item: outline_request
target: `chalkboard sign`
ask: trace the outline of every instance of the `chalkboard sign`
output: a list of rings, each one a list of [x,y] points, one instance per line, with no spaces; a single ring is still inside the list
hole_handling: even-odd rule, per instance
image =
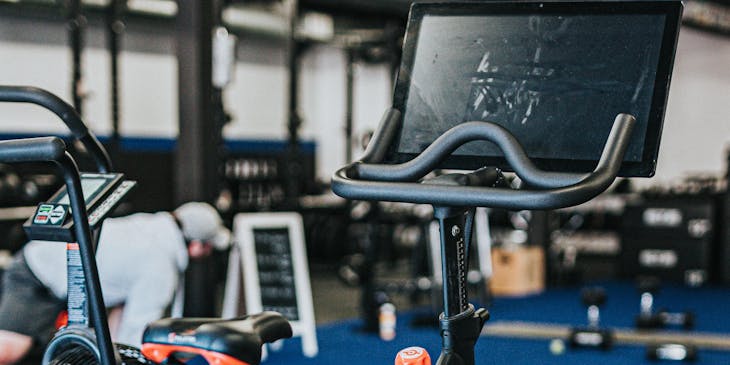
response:
[[[299,321],[297,298],[294,277],[292,254],[290,249],[289,228],[276,228],[274,229],[254,229],[253,232],[258,270],[258,279],[263,310],[279,312],[291,321]]]
[[[257,213],[237,215],[234,220],[235,237],[237,242],[230,257],[223,311],[223,317],[234,317],[238,315],[239,291],[241,271],[243,270],[246,309],[247,313],[258,313],[264,311],[273,311],[283,314],[290,322],[295,336],[301,336],[303,352],[306,356],[313,357],[318,351],[311,290],[301,215],[295,213]]]

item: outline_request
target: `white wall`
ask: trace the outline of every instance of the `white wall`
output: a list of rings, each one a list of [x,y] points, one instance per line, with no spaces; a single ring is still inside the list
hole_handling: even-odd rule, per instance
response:
[[[135,136],[171,137],[177,136],[177,75],[175,58],[166,55],[123,52],[120,59],[120,74],[124,76],[120,82],[121,98],[121,132],[126,135]],[[54,93],[70,103],[71,54],[65,45],[41,45],[0,41],[0,83],[8,85],[29,85],[41,87]],[[84,88],[89,95],[84,103],[84,115],[86,123],[99,135],[108,135],[111,131],[109,76],[109,57],[105,51],[89,47],[83,55],[84,73]],[[0,104],[0,133],[48,133],[67,134],[67,129],[53,114],[35,106],[15,104]]]
[[[386,109],[392,105],[392,90],[393,76],[390,68],[382,65],[366,65],[362,64],[355,68],[355,87],[354,96],[355,102],[353,122],[354,135],[356,139],[354,143],[353,158],[359,158],[363,150],[360,145],[360,137],[368,131],[373,131],[378,125]]]
[[[312,49],[302,61],[302,79],[300,85],[300,99],[302,116],[304,120],[303,135],[316,141],[318,149],[317,164],[318,176],[322,179],[329,179],[334,171],[345,164],[346,152],[345,130],[346,108],[346,55],[342,50],[323,46]],[[356,64],[354,78],[353,134],[354,138],[353,158],[358,158],[362,150],[357,147],[360,135],[377,127],[383,113],[391,104],[391,81],[389,67],[382,65],[372,65]]]
[[[8,42],[0,42],[0,83],[14,85],[27,85],[40,86],[60,96],[66,100],[70,100],[69,82],[70,64],[70,54],[63,46],[51,46],[37,47],[39,45]],[[14,104],[0,104],[0,132],[62,133],[66,130],[61,123],[51,114],[38,107]],[[93,125],[94,129],[101,128],[89,118],[89,123]],[[96,110],[89,113],[96,114]]]
[[[318,47],[309,50],[307,54],[302,60],[302,72],[300,82],[300,111],[303,122],[302,135],[306,138],[313,138],[317,143],[317,176],[321,179],[328,179],[330,174],[344,161],[344,140],[345,111],[346,61],[345,54],[340,50],[329,47]]]
[[[654,183],[669,183],[690,173],[699,172],[720,173],[725,171],[726,158],[725,149],[730,146],[730,37],[717,35],[683,26],[680,34],[674,72],[670,92],[656,178],[651,180],[636,181],[643,185]]]
[[[233,116],[233,120],[225,129],[224,133],[227,138],[251,138],[282,139],[286,134],[286,126],[288,115],[288,70],[282,66],[239,62],[236,67],[234,82],[225,90],[225,104]]]
[[[177,138],[179,128],[177,80],[177,62],[175,58],[169,55],[134,52],[122,52],[119,60],[120,86],[120,135],[125,136],[135,136]],[[99,73],[102,80],[94,85],[94,92],[109,95],[109,68],[98,68],[105,71]],[[97,133],[111,132],[111,116],[108,108],[104,108],[105,112],[102,124],[109,128],[98,128]],[[108,63],[109,56],[103,51],[90,49],[87,58],[91,60],[95,54],[98,62],[103,58]],[[106,103],[102,100],[88,101],[89,108]],[[87,77],[93,77],[91,73]]]

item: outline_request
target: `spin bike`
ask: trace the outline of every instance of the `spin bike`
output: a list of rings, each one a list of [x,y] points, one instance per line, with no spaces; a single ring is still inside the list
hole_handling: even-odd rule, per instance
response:
[[[402,126],[401,114],[396,108],[387,112],[362,159],[337,171],[332,180],[333,192],[348,199],[401,202],[433,205],[435,218],[439,221],[443,280],[443,312],[439,317],[442,348],[437,365],[475,365],[474,348],[489,314],[486,309],[476,309],[469,303],[467,292],[468,253],[474,223],[475,207],[502,208],[512,210],[531,210],[554,209],[581,204],[591,199],[608,188],[619,173],[636,121],[632,115],[622,114],[617,115],[597,166],[591,174],[556,173],[539,170],[528,157],[523,147],[509,131],[497,124],[486,122],[468,122],[455,126],[440,136],[422,152],[410,161],[398,164],[386,164],[383,160]],[[423,179],[463,144],[479,140],[492,142],[500,148],[506,160],[517,176],[531,188],[527,190],[515,190],[505,187],[502,171],[496,168],[482,168],[468,173],[451,173],[432,178]]]
[[[35,213],[23,226],[29,238],[62,242],[67,243],[68,299],[68,325],[57,332],[44,353],[43,364],[69,365],[182,364],[191,359],[202,359],[202,363],[226,365],[256,365],[261,362],[261,345],[292,336],[291,326],[284,317],[277,313],[269,312],[228,320],[215,318],[165,319],[149,324],[144,335],[142,349],[112,343],[94,253],[102,222],[137,183],[125,180],[123,174],[112,172],[112,164],[109,156],[94,134],[89,130],[72,107],[56,96],[44,90],[30,87],[0,86],[0,102],[32,103],[49,110],[62,119],[72,132],[74,138],[82,143],[95,162],[97,171],[90,173],[80,173],[76,162],[60,138],[48,137],[0,141],[0,162],[9,163],[40,162],[53,162],[59,167],[66,185],[47,202],[40,203]]]

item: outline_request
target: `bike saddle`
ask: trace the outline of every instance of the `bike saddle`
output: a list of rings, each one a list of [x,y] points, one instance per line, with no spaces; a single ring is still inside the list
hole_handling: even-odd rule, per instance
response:
[[[163,319],[149,324],[143,336],[142,353],[149,359],[157,363],[162,363],[171,358],[202,356],[209,364],[224,365],[257,365],[261,362],[262,345],[292,336],[292,329],[288,322],[281,314],[273,312],[262,313],[234,319],[199,318]]]

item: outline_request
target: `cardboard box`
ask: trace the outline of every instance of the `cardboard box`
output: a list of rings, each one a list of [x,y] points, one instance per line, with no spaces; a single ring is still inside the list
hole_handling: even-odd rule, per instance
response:
[[[493,274],[490,281],[490,288],[494,296],[523,296],[537,294],[543,291],[545,287],[545,256],[543,248],[535,246],[518,246],[516,247],[501,247],[492,249],[492,254]]]

